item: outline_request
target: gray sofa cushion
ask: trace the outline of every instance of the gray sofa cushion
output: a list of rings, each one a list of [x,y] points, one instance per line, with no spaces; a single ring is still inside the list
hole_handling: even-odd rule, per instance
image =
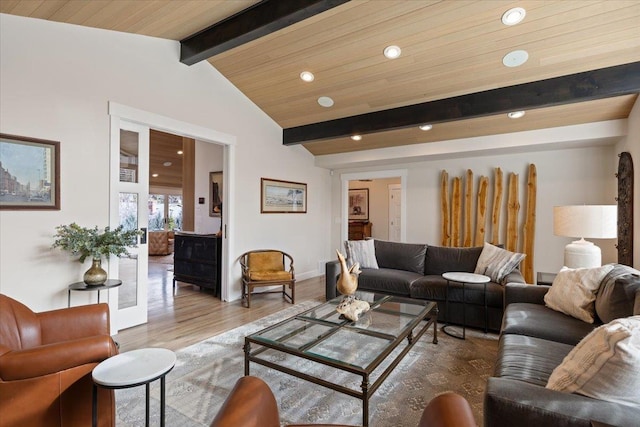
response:
[[[575,346],[522,335],[507,334],[502,336],[496,364],[494,370],[494,376],[518,380],[544,387],[555,368],[562,363],[563,359]]]
[[[392,242],[374,239],[376,257],[379,267],[398,270],[403,270],[420,274],[424,274],[425,266],[425,254],[428,247],[424,244],[413,244]]]
[[[602,282],[596,297],[595,306],[597,315],[601,319],[603,323],[608,323],[618,318],[631,316],[634,315],[634,306],[640,295],[640,275],[632,273],[626,273],[612,280],[605,277]],[[640,310],[640,307],[635,308]]]
[[[429,245],[426,250],[425,275],[440,275],[444,273],[452,271],[452,266],[455,266],[455,271],[474,273],[476,265],[482,251],[483,247],[464,248],[452,247],[441,247]]]
[[[574,346],[589,333],[600,324],[590,324],[558,312],[539,304],[521,303],[513,303],[506,306],[501,334],[516,334],[529,336],[571,345]]]
[[[447,281],[439,275],[428,275],[416,280],[411,284],[410,289],[411,297],[421,299],[437,301],[445,301],[446,297]],[[484,284],[465,284],[465,299],[467,304],[484,305]],[[503,287],[492,282],[486,284],[487,300],[488,307],[503,307]],[[462,285],[458,283],[452,283],[449,292],[449,300],[452,302],[462,302]]]
[[[377,269],[363,269],[358,278],[358,290],[378,291],[379,292],[405,296],[410,296],[409,288],[412,283],[423,276],[420,274],[408,271],[383,268]]]

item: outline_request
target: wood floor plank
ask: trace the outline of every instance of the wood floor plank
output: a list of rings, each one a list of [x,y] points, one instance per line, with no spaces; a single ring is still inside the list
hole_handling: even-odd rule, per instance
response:
[[[251,309],[246,309],[239,301],[223,302],[208,291],[202,291],[196,286],[178,283],[175,294],[173,291],[171,265],[149,263],[148,323],[121,331],[113,337],[120,346],[120,352],[147,347],[164,347],[175,351],[289,307],[290,303],[284,300],[280,294],[267,294],[252,298]],[[296,303],[311,300],[321,303],[325,300],[324,276],[296,282]]]

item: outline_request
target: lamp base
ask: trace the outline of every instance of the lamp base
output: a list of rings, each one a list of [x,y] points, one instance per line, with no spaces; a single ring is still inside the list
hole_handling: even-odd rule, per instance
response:
[[[570,268],[592,268],[601,266],[601,252],[600,248],[591,242],[580,239],[565,246],[564,257],[564,265]]]

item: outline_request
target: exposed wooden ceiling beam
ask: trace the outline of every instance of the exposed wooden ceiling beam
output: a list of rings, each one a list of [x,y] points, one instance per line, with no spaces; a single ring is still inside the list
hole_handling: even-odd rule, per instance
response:
[[[640,61],[627,64],[522,84],[417,104],[284,129],[283,134],[283,145],[290,145],[357,134],[361,135],[383,131],[466,119],[516,111],[587,101],[640,92]]]
[[[215,24],[208,28],[184,39],[180,42],[181,46],[180,61],[185,64],[192,65],[220,53],[269,34],[349,1],[350,0],[264,0],[259,3]]]

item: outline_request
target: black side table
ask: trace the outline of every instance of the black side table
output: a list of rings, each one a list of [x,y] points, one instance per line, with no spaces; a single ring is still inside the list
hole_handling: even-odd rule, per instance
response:
[[[554,280],[557,275],[556,273],[541,272],[537,272],[536,283],[538,285],[544,285],[551,286]]]
[[[104,284],[100,285],[88,285],[83,282],[77,282],[72,284],[68,286],[68,308],[70,305],[71,291],[97,291],[97,303],[100,303],[100,291],[109,289],[117,287],[122,285],[122,281],[118,279],[108,279]]]

